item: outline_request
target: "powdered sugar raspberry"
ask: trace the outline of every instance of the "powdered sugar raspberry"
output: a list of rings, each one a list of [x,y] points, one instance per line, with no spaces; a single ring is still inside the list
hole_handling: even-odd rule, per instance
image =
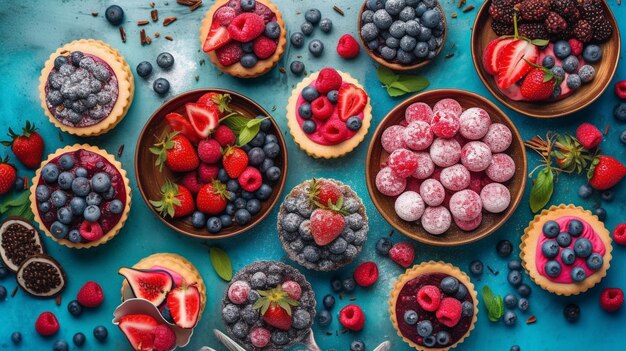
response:
[[[413,191],[406,191],[399,196],[396,200],[394,206],[396,212],[399,217],[406,221],[417,221],[422,215],[425,209],[425,205],[420,195]]]
[[[409,122],[419,121],[423,121],[430,124],[432,120],[433,115],[433,111],[429,105],[425,103],[421,102],[417,102],[410,105],[405,111],[405,119]]]
[[[485,172],[490,179],[496,182],[505,182],[511,179],[515,173],[515,163],[513,159],[508,155],[503,153],[492,155],[492,159],[491,163]]]
[[[448,209],[442,206],[435,207],[427,207],[424,212],[421,218],[421,223],[423,228],[429,233],[434,235],[438,235],[443,233],[447,231],[450,227],[452,220],[451,214]]]
[[[455,217],[453,217],[453,219],[455,223],[461,230],[466,231],[472,231],[479,227],[482,221],[482,213],[480,213],[479,216],[472,220],[468,221],[464,221],[459,219]]]
[[[463,110],[463,109],[459,103],[455,100],[450,98],[446,98],[437,102],[433,108],[433,111],[436,112],[442,110],[448,110],[452,112],[458,117],[460,116]]]
[[[442,167],[446,167],[451,166],[455,164],[460,160],[461,154],[461,147],[457,140],[452,139],[436,138],[432,144],[430,150],[430,156],[435,165]]]
[[[457,164],[452,166],[445,168],[441,171],[440,178],[440,182],[445,188],[453,191],[457,191],[462,190],[468,187],[470,183],[470,173],[463,165]]]
[[[411,176],[417,169],[418,163],[417,155],[410,150],[402,148],[403,149],[398,149],[391,153],[388,160],[388,165],[397,176],[404,178]]]
[[[506,125],[498,123],[493,123],[489,128],[487,134],[483,137],[483,142],[488,145],[493,153],[497,153],[504,152],[511,145],[512,141],[512,132]]]
[[[483,204],[483,208],[487,211],[493,213],[500,213],[507,209],[510,203],[511,198],[509,189],[505,186],[499,183],[492,183],[487,185],[481,190],[480,195]]]
[[[491,119],[488,113],[483,108],[474,107],[466,110],[459,116],[460,123],[460,127],[459,131],[462,136],[470,140],[477,140],[483,138],[487,133],[491,124]]]
[[[428,179],[421,183],[420,190],[420,195],[425,203],[429,206],[438,206],[442,204],[444,200],[445,196],[445,190],[442,184],[438,180],[432,179]]]
[[[484,170],[490,165],[492,157],[492,153],[489,147],[485,143],[478,141],[471,141],[466,144],[462,147],[461,154],[461,161],[464,166],[469,170],[475,172],[479,172]]]
[[[405,127],[398,125],[394,125],[385,129],[382,134],[381,139],[381,143],[384,149],[389,153],[391,153],[396,150],[402,148],[406,147],[404,140],[404,133]]]
[[[396,176],[393,172],[390,167],[384,167],[377,174],[375,183],[378,190],[385,195],[390,196],[394,196],[398,195],[402,193],[406,187],[406,179]]]
[[[434,173],[435,166],[428,152],[417,152],[415,154],[417,158],[417,168],[412,176],[418,179],[425,179]]]
[[[459,118],[452,111],[448,110],[440,110],[435,112],[432,119],[431,126],[433,134],[439,137],[447,138],[451,138],[455,136],[459,130],[460,124]]]
[[[482,210],[482,204],[481,197],[474,191],[466,189],[455,193],[451,196],[449,207],[453,216],[463,221],[470,221],[479,216]]]
[[[429,124],[425,122],[421,121],[413,121],[407,126],[404,131],[404,142],[410,149],[418,151],[426,149],[430,146],[433,141],[433,133]]]

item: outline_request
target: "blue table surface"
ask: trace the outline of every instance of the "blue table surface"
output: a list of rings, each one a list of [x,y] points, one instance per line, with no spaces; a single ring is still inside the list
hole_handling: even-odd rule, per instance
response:
[[[88,336],[86,350],[130,350],[122,333],[111,324],[112,312],[119,302],[119,288],[122,278],[116,274],[119,267],[131,265],[143,257],[158,252],[174,252],[187,257],[200,271],[208,286],[207,307],[187,350],[197,350],[204,344],[223,350],[211,332],[214,328],[225,329],[220,317],[220,300],[227,285],[216,274],[211,266],[207,249],[200,241],[184,237],[167,228],[155,218],[141,197],[136,185],[133,159],[137,137],[146,120],[168,97],[196,88],[217,87],[235,90],[255,100],[273,114],[286,136],[290,162],[284,194],[304,180],[314,177],[333,177],[350,185],[363,198],[370,220],[370,232],[364,250],[352,265],[333,273],[320,273],[300,269],[313,285],[319,300],[330,291],[330,278],[350,276],[357,263],[367,260],[378,261],[381,277],[372,289],[357,289],[354,295],[366,313],[367,322],[362,332],[334,335],[341,327],[336,317],[340,308],[349,303],[347,297],[337,303],[333,311],[333,323],[327,328],[313,327],[320,346],[325,349],[347,350],[353,338],[363,339],[369,351],[385,339],[391,341],[393,350],[409,350],[392,328],[387,310],[388,294],[402,269],[391,261],[377,256],[374,249],[377,239],[388,234],[391,228],[372,205],[364,180],[364,164],[369,138],[350,154],[342,158],[328,161],[310,158],[298,149],[287,132],[284,107],[292,88],[301,78],[273,70],[261,78],[243,80],[220,74],[199,48],[198,29],[211,0],[195,13],[171,0],[155,0],[160,18],[174,15],[179,19],[168,27],[152,23],[144,27],[150,35],[158,30],[162,35],[148,46],[141,47],[136,21],[150,18],[149,0],[118,1],[126,12],[124,25],[128,39],[122,44],[117,28],[106,23],[103,14],[110,1],[3,1],[0,7],[0,33],[4,54],[0,56],[0,117],[3,128],[19,129],[26,120],[34,121],[45,139],[45,154],[72,143],[87,143],[101,147],[114,154],[123,143],[126,149],[120,159],[130,178],[133,200],[130,218],[117,238],[106,245],[91,250],[70,250],[45,238],[46,250],[65,266],[69,278],[60,307],[52,300],[33,299],[22,292],[0,303],[0,349],[13,349],[9,334],[18,330],[24,335],[21,350],[48,350],[56,339],[70,340],[75,332],[81,331]],[[129,113],[119,126],[102,137],[82,138],[59,132],[42,113],[37,88],[40,71],[49,54],[65,43],[80,38],[100,39],[119,49],[133,69],[142,60],[154,61],[159,52],[169,51],[177,61],[170,72],[156,71],[148,81],[136,76],[135,98]],[[511,345],[519,344],[523,350],[547,350],[624,349],[623,329],[626,322],[626,310],[611,314],[603,312],[598,303],[601,290],[606,287],[626,287],[626,255],[622,247],[616,247],[608,276],[593,289],[577,297],[559,297],[546,292],[525,278],[533,288],[530,312],[520,315],[517,325],[512,328],[489,322],[482,304],[475,330],[457,350],[508,350]],[[288,48],[278,66],[285,66],[301,55],[308,71],[315,71],[329,65],[349,72],[363,83],[373,102],[373,128],[403,98],[391,99],[376,79],[374,63],[363,52],[356,60],[346,61],[337,56],[333,47],[343,33],[357,34],[357,14],[361,1],[301,0],[276,0],[291,33],[304,21],[302,13],[310,7],[317,7],[335,23],[332,33],[326,35],[317,29],[314,36],[325,41],[326,50],[322,58],[313,58],[306,49]],[[419,72],[431,81],[430,88],[461,88],[475,92],[495,101],[479,80],[473,67],[469,43],[472,26],[477,10],[463,13],[453,0],[444,0],[442,4],[448,20],[448,38],[441,56]],[[496,293],[504,295],[512,290],[505,279],[506,261],[495,254],[496,241],[507,238],[517,247],[523,230],[533,216],[528,206],[530,179],[522,204],[506,225],[490,237],[470,245],[448,248],[431,247],[416,243],[416,261],[441,260],[452,263],[466,271],[470,261],[480,259],[502,273],[496,277],[487,271],[480,280],[474,279],[477,289],[488,283]],[[626,127],[612,119],[612,107],[618,101],[610,88],[594,104],[573,116],[546,121],[529,118],[504,108],[525,139],[550,130],[572,133],[580,122],[589,121],[602,128],[611,125],[602,145],[603,152],[626,162],[625,146],[619,143],[619,135]],[[260,225],[236,239],[211,242],[229,251],[235,271],[256,260],[280,260],[296,266],[283,252],[276,234],[276,208]],[[66,306],[87,279],[102,283],[107,299],[99,309],[85,311],[78,319],[69,315]],[[592,209],[600,205],[599,198],[584,200],[576,195],[578,187],[585,182],[584,176],[561,176],[550,204],[571,203]],[[617,195],[613,202],[601,204],[608,212],[607,227],[611,229],[625,219],[626,181],[614,189]],[[34,330],[34,320],[43,311],[53,311],[60,319],[61,331],[52,338],[41,338]],[[568,324],[562,316],[563,306],[571,302],[579,304],[582,310],[581,320],[576,324]],[[161,98],[152,91],[152,80],[160,76],[168,78],[172,85],[170,95]],[[626,6],[609,0],[622,32],[626,32]],[[91,334],[93,327],[103,324],[109,328],[109,337],[105,343],[98,343]],[[614,80],[626,79],[626,67],[621,63]],[[11,292],[16,284],[12,277],[0,282]],[[336,3],[345,10],[344,18],[331,9]],[[529,168],[538,164],[538,157],[529,153]],[[530,326],[523,322],[533,313],[538,321]],[[20,168],[18,174],[32,177],[33,172]],[[482,5],[478,0],[468,0],[467,4]],[[173,35],[174,41],[164,40],[163,35]],[[447,53],[455,53],[451,59],[443,58]],[[9,149],[1,149],[0,156],[9,153]],[[405,239],[397,233],[393,240]]]

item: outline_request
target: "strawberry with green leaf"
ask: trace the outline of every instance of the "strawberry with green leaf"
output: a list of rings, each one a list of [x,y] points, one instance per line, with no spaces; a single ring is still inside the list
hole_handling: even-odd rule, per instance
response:
[[[12,190],[17,178],[16,171],[15,167],[11,164],[8,163],[8,156],[1,160],[0,161],[0,195],[5,194]]]
[[[621,181],[626,175],[626,167],[621,162],[610,156],[601,155],[594,159],[588,173],[589,184],[595,189],[600,190],[606,190],[611,188]]]
[[[216,106],[221,118],[225,112],[232,112],[229,106],[231,99],[230,94],[222,94],[215,92],[209,92],[204,94],[198,99],[197,104],[201,106],[210,107]]]
[[[529,101],[541,101],[548,100],[553,95],[555,87],[561,82],[553,75],[550,70],[544,67],[536,65],[531,62],[527,62],[533,67],[530,71],[524,78],[521,85],[520,92],[523,97]]]
[[[150,204],[160,213],[162,217],[167,217],[176,218],[188,216],[195,210],[195,202],[192,193],[184,186],[173,183],[167,179],[161,188],[161,196],[160,200],[149,200]]]
[[[311,183],[307,194],[310,202],[314,204],[318,207],[325,208],[337,204],[341,197],[342,197],[342,193],[338,186],[333,183],[329,181],[323,180],[313,179]]]
[[[195,170],[199,165],[199,159],[196,150],[187,137],[177,132],[167,133],[152,147],[148,150],[157,157],[155,164],[161,172],[165,164],[171,171],[178,172],[187,172]]]
[[[242,174],[248,165],[249,159],[247,153],[242,149],[238,147],[232,146],[224,150],[222,162],[225,170],[230,178],[236,179]]]
[[[8,135],[12,139],[9,141],[2,141],[2,144],[6,146],[10,146],[17,159],[28,168],[33,169],[39,167],[42,159],[44,148],[44,142],[40,134],[36,130],[35,125],[27,121],[25,126],[22,130],[22,134],[16,134],[10,127]]]
[[[209,215],[217,215],[223,212],[226,207],[228,200],[230,199],[228,191],[224,184],[217,180],[213,180],[212,182],[204,185],[197,194],[196,202],[198,210]]]
[[[270,290],[262,291],[264,290],[257,291],[260,297],[254,304],[253,307],[259,310],[260,314],[265,322],[278,329],[286,331],[290,329],[292,324],[292,307],[298,306],[299,302],[289,297],[288,291],[283,290],[281,286],[278,286]]]
[[[337,201],[337,203],[315,209],[310,216],[310,220],[312,235],[314,240],[317,245],[322,246],[328,245],[336,239],[343,231],[346,224],[344,216],[347,213],[343,209],[343,195]]]

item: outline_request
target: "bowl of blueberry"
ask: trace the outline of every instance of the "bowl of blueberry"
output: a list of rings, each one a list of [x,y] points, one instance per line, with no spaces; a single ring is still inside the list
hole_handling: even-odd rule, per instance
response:
[[[379,64],[396,71],[409,71],[425,66],[439,54],[445,43],[447,28],[445,15],[441,6],[437,0],[366,0],[362,6],[358,19],[359,37],[369,56]]]
[[[137,143],[135,159],[135,173],[141,195],[154,214],[169,227],[187,236],[205,239],[218,239],[238,235],[253,227],[264,219],[274,206],[284,187],[287,169],[287,153],[284,139],[278,126],[268,112],[252,100],[235,92],[221,89],[200,89],[187,92],[174,97],[157,109],[144,126]]]

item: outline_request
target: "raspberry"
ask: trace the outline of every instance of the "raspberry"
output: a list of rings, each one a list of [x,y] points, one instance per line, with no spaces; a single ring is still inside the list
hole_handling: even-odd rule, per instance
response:
[[[79,232],[82,238],[88,241],[95,241],[101,239],[104,234],[102,228],[98,222],[91,222],[84,220],[79,228]]]
[[[236,141],[236,137],[232,130],[228,126],[224,125],[220,125],[213,131],[213,137],[223,148],[230,145],[234,145]]]
[[[584,45],[580,40],[572,38],[572,39],[567,40],[571,48],[571,54],[575,56],[580,56],[582,53],[584,46]]]
[[[431,158],[434,164],[440,167],[448,167],[458,163],[460,159],[461,155],[461,147],[458,141],[451,139],[438,138],[433,141],[429,151]]]
[[[239,280],[234,282],[229,286],[228,290],[227,295],[230,301],[235,304],[243,304],[247,302],[248,295],[251,290],[250,285],[245,281]]]
[[[492,180],[496,182],[505,182],[512,178],[515,172],[515,162],[509,155],[500,153],[492,156],[492,161],[490,166],[486,169],[486,173],[488,177]]]
[[[221,64],[224,66],[230,66],[234,64],[239,62],[239,61],[243,55],[243,51],[240,44],[236,42],[231,42],[216,50],[216,55],[219,62]]]
[[[433,134],[439,137],[448,138],[454,137],[457,133],[460,127],[460,123],[459,119],[452,111],[448,110],[440,110],[435,112],[431,123],[431,127]]]
[[[198,172],[194,171],[192,171],[187,173],[181,178],[180,183],[180,184],[186,188],[193,194],[197,194],[200,189],[203,185],[198,178]]]
[[[512,141],[512,133],[506,125],[498,123],[490,124],[487,134],[483,137],[482,141],[490,147],[492,153],[497,153],[504,152],[511,145]]]
[[[216,140],[212,139],[201,140],[197,147],[198,155],[201,160],[206,163],[211,164],[218,162],[222,157],[222,152],[220,144]]]
[[[55,334],[59,331],[60,326],[58,321],[55,315],[51,312],[44,312],[40,314],[35,323],[35,329],[37,333],[44,337],[51,336]]]
[[[236,16],[236,11],[232,8],[227,6],[223,6],[216,11],[214,15],[220,25],[225,27],[229,25]]]
[[[404,142],[406,146],[413,150],[419,151],[427,149],[431,145],[433,141],[433,132],[430,125],[423,121],[415,121],[408,124],[408,125],[404,130]]]
[[[608,312],[614,312],[620,309],[624,302],[624,295],[623,291],[619,288],[605,288],[602,292],[600,296],[600,304],[603,309]]]
[[[432,161],[428,152],[418,152],[414,154],[416,154],[418,167],[417,165],[416,170],[412,176],[418,179],[425,179],[429,177],[433,173],[435,169],[434,163]]]
[[[438,180],[430,178],[432,179],[426,179],[420,186],[420,195],[425,203],[429,206],[438,206],[442,204],[444,200],[445,196],[445,190],[442,184]]]
[[[381,137],[381,144],[386,152],[390,153],[398,149],[407,147],[404,141],[404,135],[405,127],[398,125],[393,125],[384,130]]]
[[[259,170],[249,165],[244,171],[238,178],[239,183],[245,191],[252,192],[257,190],[261,187],[262,183],[262,176]]]
[[[579,141],[585,148],[590,149],[595,148],[601,142],[603,137],[602,132],[598,128],[593,125],[589,123],[583,123],[576,129],[576,137]]]
[[[439,235],[445,233],[449,229],[452,222],[452,217],[449,210],[443,206],[438,206],[436,207],[427,207],[424,212],[421,219],[421,224],[424,229],[429,233],[433,235]],[[443,200],[442,199],[443,204],[447,206],[446,201],[449,195],[445,194]]]
[[[287,293],[288,296],[296,301],[300,299],[302,295],[302,291],[301,287],[297,282],[290,280],[283,282],[281,286],[283,290]]]
[[[93,281],[88,281],[81,287],[77,295],[77,300],[79,304],[85,307],[93,308],[97,307],[101,305],[104,299],[104,294],[102,289],[100,285]]]
[[[156,327],[153,332],[154,336],[154,340],[153,344],[154,350],[159,351],[166,351],[171,349],[175,346],[176,342],[176,335],[172,329],[168,325],[162,324]]]
[[[340,74],[335,70],[331,68],[325,68],[320,71],[315,84],[316,89],[322,94],[325,94],[333,90],[340,90],[342,83],[342,78]]]
[[[348,34],[344,34],[339,40],[336,48],[338,55],[346,59],[350,59],[355,57],[359,55],[360,50],[360,46],[356,40],[352,35]]]
[[[470,183],[470,173],[463,165],[458,164],[445,168],[441,172],[440,177],[440,181],[443,186],[447,189],[454,191],[459,191],[464,189],[468,187]]]
[[[360,331],[363,327],[365,323],[365,316],[362,310],[358,305],[354,304],[349,304],[343,308],[340,312],[339,317],[340,322],[346,329],[354,331]]]
[[[453,216],[463,221],[471,221],[480,215],[483,207],[481,198],[477,193],[471,190],[463,190],[453,194],[450,200],[450,210]]]
[[[621,223],[623,224],[618,224],[613,231],[613,240],[618,244],[622,245],[626,245],[626,223]]]
[[[415,256],[414,247],[410,243],[406,242],[400,242],[393,245],[389,252],[389,257],[396,263],[405,268],[409,267],[413,263]]]
[[[197,172],[200,182],[205,183],[210,183],[212,180],[217,179],[217,176],[219,172],[219,166],[212,164],[201,163],[199,167]],[[200,188],[203,184],[199,184]]]
[[[474,107],[464,111],[459,118],[460,124],[459,133],[465,138],[471,140],[478,140],[484,137],[487,133],[491,124],[491,119],[488,113],[483,109]]]
[[[461,113],[462,113],[463,109],[459,103],[455,100],[450,98],[446,98],[439,101],[435,104],[433,108],[433,112],[436,112],[442,110],[447,110],[452,112],[457,118],[460,117]]]
[[[258,58],[262,60],[268,58],[273,55],[276,50],[277,46],[275,41],[265,36],[261,36],[254,40],[253,47],[253,51]]]
[[[482,142],[478,141],[471,141],[466,144],[462,147],[461,154],[461,163],[470,171],[475,172],[479,172],[484,170],[490,165],[492,157],[492,153],[488,145]]]
[[[461,317],[462,310],[462,306],[460,301],[455,298],[446,297],[442,300],[438,310],[437,309],[436,316],[440,323],[444,324],[446,326],[451,328],[458,324]]]
[[[387,196],[396,196],[403,192],[406,187],[406,179],[396,176],[393,172],[390,167],[385,167],[379,171],[376,177],[375,183],[378,190],[383,194]]]
[[[411,176],[417,169],[418,163],[417,155],[411,151],[407,149],[399,149],[390,154],[388,161],[388,166],[391,168],[395,175],[404,178]]]
[[[312,113],[314,117],[321,120],[325,120],[329,118],[333,114],[334,108],[332,104],[326,96],[320,96],[314,100],[311,104]]]
[[[418,102],[410,105],[405,111],[405,118],[408,122],[421,121],[425,122],[429,124],[432,122],[433,112],[431,108],[428,104],[422,102]]]
[[[260,327],[255,327],[250,330],[250,338],[251,342],[255,347],[259,348],[263,348],[269,344],[271,335],[270,331],[264,328]]]
[[[345,140],[347,132],[346,124],[337,119],[329,120],[325,125],[323,129],[323,136],[325,140],[333,144],[341,142]]]
[[[433,285],[425,285],[418,291],[416,296],[419,306],[426,311],[433,312],[439,308],[441,301],[442,296],[440,291],[438,287]]]
[[[359,286],[364,287],[368,287],[374,284],[377,280],[379,276],[378,268],[375,262],[368,261],[360,264],[355,270],[353,276],[355,281]]]
[[[228,31],[232,39],[233,39],[241,43],[249,42],[253,40],[263,33],[265,29],[265,24],[263,18],[256,14],[247,12],[239,15],[232,20],[228,27]]]

